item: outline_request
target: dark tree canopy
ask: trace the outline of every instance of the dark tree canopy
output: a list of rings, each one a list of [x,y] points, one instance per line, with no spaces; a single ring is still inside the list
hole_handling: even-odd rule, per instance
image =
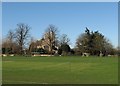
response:
[[[70,46],[67,44],[62,44],[58,50],[58,53],[64,55],[68,55],[68,54],[71,50]]]

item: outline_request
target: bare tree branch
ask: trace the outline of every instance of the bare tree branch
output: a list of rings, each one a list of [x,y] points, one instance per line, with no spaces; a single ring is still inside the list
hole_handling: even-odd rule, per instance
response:
[[[25,44],[27,41],[27,40],[30,36],[29,31],[30,31],[30,27],[27,25],[23,23],[19,23],[21,24],[17,24],[16,33],[15,32],[16,36],[16,41],[18,44],[20,48],[20,53],[21,55]]]

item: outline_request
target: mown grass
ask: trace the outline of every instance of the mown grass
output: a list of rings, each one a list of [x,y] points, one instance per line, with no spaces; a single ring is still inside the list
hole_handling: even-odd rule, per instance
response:
[[[3,84],[43,84],[117,84],[118,82],[118,58],[116,57],[86,57],[74,56],[62,57],[64,56],[58,57],[22,57],[19,56],[15,57],[3,57]]]

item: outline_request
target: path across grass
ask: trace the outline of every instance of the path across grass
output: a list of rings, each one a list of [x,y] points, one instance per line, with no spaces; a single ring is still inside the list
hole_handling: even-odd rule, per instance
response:
[[[9,83],[16,84],[117,84],[118,82],[118,58],[116,57],[82,57],[76,56],[64,57],[60,56],[62,57],[3,57],[3,84],[11,84]]]

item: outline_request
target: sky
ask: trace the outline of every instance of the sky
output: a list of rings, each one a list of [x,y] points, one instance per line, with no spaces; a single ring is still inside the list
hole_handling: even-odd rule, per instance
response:
[[[105,37],[109,39],[112,44],[116,47],[118,46],[118,3],[116,2],[3,2],[2,5],[2,36],[5,37],[10,29],[14,30],[15,29],[17,24],[19,23],[23,23],[28,24],[31,28],[31,35],[37,39],[41,39],[46,28],[51,24],[55,25],[58,29],[59,30],[59,34],[67,34],[70,39],[70,46],[73,47],[75,46],[75,43],[78,36],[82,33],[84,33],[86,27],[87,27],[92,31],[98,31],[104,35]]]

